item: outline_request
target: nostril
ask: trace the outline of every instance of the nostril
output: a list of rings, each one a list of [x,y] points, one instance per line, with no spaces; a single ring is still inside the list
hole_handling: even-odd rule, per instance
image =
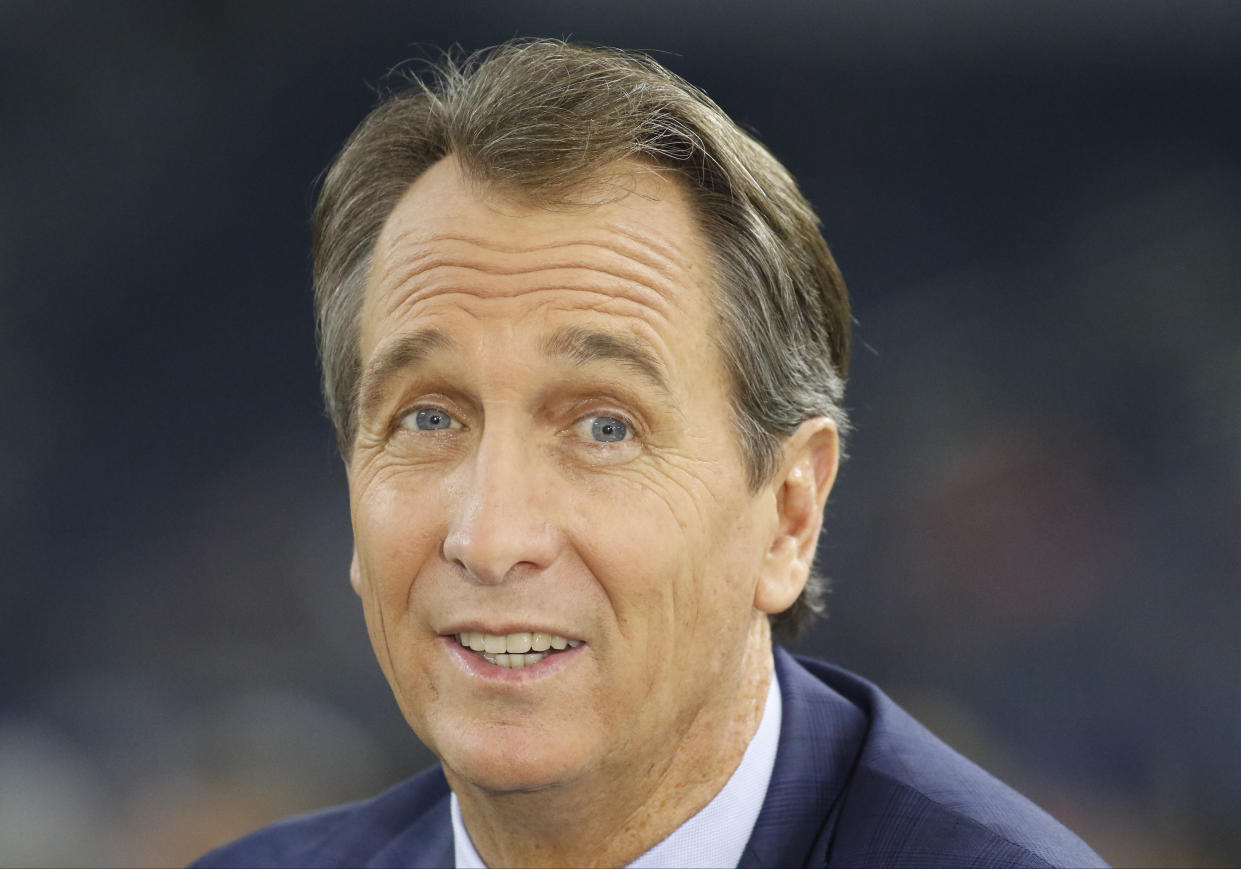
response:
[[[464,506],[459,514],[453,517],[440,545],[441,556],[444,563],[454,565],[466,579],[483,584],[494,584],[546,569],[554,562],[563,543],[556,523],[548,521],[543,505],[515,496],[500,499],[492,498]]]

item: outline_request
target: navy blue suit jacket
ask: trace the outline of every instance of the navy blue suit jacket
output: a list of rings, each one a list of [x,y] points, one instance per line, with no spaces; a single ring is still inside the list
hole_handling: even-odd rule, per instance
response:
[[[939,867],[1105,866],[1091,849],[1042,810],[946,746],[868,682],[831,665],[792,656],[777,647],[775,661],[783,699],[779,747],[766,798],[739,865],[745,867],[828,866]],[[453,867],[454,861],[448,786],[438,765],[372,799],[276,823],[205,855],[194,867],[282,866]]]

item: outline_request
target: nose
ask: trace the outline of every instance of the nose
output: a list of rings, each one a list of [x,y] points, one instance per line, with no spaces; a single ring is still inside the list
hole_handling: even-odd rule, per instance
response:
[[[481,436],[476,454],[458,467],[449,525],[442,548],[445,559],[459,566],[471,581],[486,584],[498,584],[527,572],[547,569],[555,559],[560,547],[560,534],[549,514],[548,505],[549,489],[544,480],[536,450],[529,449],[519,437],[492,427]]]

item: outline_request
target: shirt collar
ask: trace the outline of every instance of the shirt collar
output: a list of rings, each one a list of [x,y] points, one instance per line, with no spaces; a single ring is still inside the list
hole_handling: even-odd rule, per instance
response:
[[[774,766],[782,720],[781,695],[777,677],[773,670],[761,722],[739,765],[723,788],[706,806],[631,864],[629,869],[659,869],[663,867],[733,867],[738,864],[762,808]],[[455,792],[450,799],[456,869],[488,869],[473,846],[463,821]]]

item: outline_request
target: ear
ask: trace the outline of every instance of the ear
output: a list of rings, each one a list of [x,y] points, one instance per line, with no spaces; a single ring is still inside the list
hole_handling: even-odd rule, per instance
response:
[[[776,529],[755,592],[754,606],[768,615],[783,612],[796,601],[806,583],[812,566],[826,502],[835,480],[839,462],[839,438],[835,423],[823,416],[807,420],[784,441],[782,465],[769,484],[774,488],[777,513]]]
[[[358,553],[355,545],[353,552],[350,567],[350,583],[355,593],[360,597],[363,595],[363,581]]]

